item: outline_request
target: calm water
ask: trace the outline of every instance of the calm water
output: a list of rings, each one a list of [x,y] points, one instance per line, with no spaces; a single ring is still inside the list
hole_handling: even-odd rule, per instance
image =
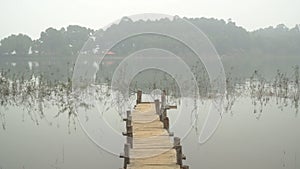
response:
[[[233,106],[233,114],[229,113],[225,113],[218,129],[212,138],[206,143],[201,145],[197,143],[198,138],[197,133],[193,130],[183,141],[183,150],[187,158],[186,164],[195,169],[201,168],[210,169],[279,169],[283,168],[292,169],[300,169],[300,122],[299,117],[295,117],[295,110],[288,107],[282,111],[273,103],[266,106],[260,119],[258,121],[253,113],[253,106],[249,99],[241,99]],[[71,125],[69,134],[67,114],[54,119],[56,108],[51,108],[45,113],[47,117],[40,121],[39,125],[34,124],[29,115],[20,108],[13,107],[6,111],[6,116],[7,130],[0,130],[0,169],[42,169],[51,169],[55,168],[64,169],[95,169],[103,168],[116,169],[122,167],[123,161],[116,156],[108,153],[102,150],[93,143],[85,134],[79,125]],[[202,112],[199,117],[198,127],[201,128],[206,114]],[[114,128],[118,129],[124,124],[116,119]],[[208,104],[204,103],[203,110],[206,110]],[[171,121],[175,119],[170,110]],[[2,107],[0,111],[4,111]],[[190,119],[182,119],[187,121]]]

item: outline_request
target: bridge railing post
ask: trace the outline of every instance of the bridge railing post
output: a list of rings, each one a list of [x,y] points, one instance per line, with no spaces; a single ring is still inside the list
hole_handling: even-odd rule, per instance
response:
[[[164,128],[168,130],[169,132],[169,118],[167,116],[167,112],[166,97],[166,92],[164,89],[161,96],[161,103],[160,116],[160,120],[163,122]]]
[[[127,136],[127,143],[130,144],[131,149],[133,146],[133,133],[132,120],[131,111],[127,111],[127,118],[126,118],[122,120],[126,122],[126,132],[123,132],[123,135],[126,136]]]
[[[166,92],[164,89],[161,96],[161,110],[164,110],[166,105]]]
[[[125,144],[124,149],[124,169],[127,169],[127,165],[130,164],[130,155],[129,157],[130,145],[129,144]]]
[[[159,116],[161,121],[163,122],[165,117],[166,117],[166,108],[165,110],[166,102],[166,93],[164,89],[161,95],[161,106]]]
[[[169,131],[169,119],[166,115],[163,120],[163,125],[166,130]]]
[[[136,104],[138,104],[142,102],[142,92],[143,91],[139,90],[137,92],[137,97]]]
[[[155,106],[156,114],[158,114],[159,116],[160,112],[160,104],[158,99],[157,99],[153,102],[155,102]]]
[[[128,144],[124,144],[124,154],[123,152],[120,156],[120,158],[124,158],[124,160],[123,169],[127,169],[127,165],[130,164],[130,145]]]
[[[183,162],[181,162],[187,158],[185,156],[182,152],[182,147],[180,142],[181,142],[179,137],[174,137],[174,149],[176,150],[177,164],[180,165],[180,166],[182,169],[186,169],[190,168],[187,166],[183,166]]]
[[[131,111],[129,110],[126,111],[127,117],[127,118],[131,116]]]
[[[177,164],[181,166],[182,166],[182,148],[180,144],[180,138],[178,137],[174,137],[174,149],[176,150]]]
[[[132,120],[131,111],[127,111],[127,115],[126,118],[125,118],[122,120],[126,122],[126,127],[132,125]]]
[[[130,144],[130,147],[133,148],[133,129],[132,125],[128,126],[127,127],[127,143]]]

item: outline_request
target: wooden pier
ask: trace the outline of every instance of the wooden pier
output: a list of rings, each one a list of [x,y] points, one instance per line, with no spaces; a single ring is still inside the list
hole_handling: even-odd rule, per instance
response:
[[[176,137],[173,137],[173,133],[169,132],[169,119],[167,116],[167,110],[171,108],[176,108],[176,106],[168,106],[166,103],[166,98],[165,91],[162,92],[161,100],[156,100],[153,102],[142,102],[142,92],[138,90],[137,97],[137,102],[134,111],[127,111],[127,116],[124,120],[126,123],[126,131],[122,134],[127,137],[126,142],[124,146],[124,152],[119,157],[124,158],[124,162],[123,169],[189,169],[189,167],[184,165],[182,160],[185,160],[185,157],[182,152],[182,147],[180,144],[180,138]]]

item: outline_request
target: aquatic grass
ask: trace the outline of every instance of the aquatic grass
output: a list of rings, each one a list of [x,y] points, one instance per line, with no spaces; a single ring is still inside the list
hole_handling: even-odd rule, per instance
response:
[[[66,81],[50,80],[43,75],[36,75],[32,73],[29,77],[26,77],[24,72],[13,75],[9,75],[9,70],[0,72],[0,118],[2,129],[6,130],[6,113],[10,106],[22,107],[23,111],[23,117],[27,114],[37,126],[41,120],[47,120],[45,114],[45,109],[54,106],[58,108],[58,111],[54,117],[57,118],[66,113],[69,120],[69,129],[73,127],[76,131],[76,113],[78,108],[89,109],[94,106],[90,99],[104,103],[102,104],[102,114],[113,107],[118,107],[122,102],[131,101],[119,99],[116,101],[111,100],[111,90],[109,86],[110,79],[107,79],[107,83],[90,85],[80,88],[72,89],[72,81],[69,77]],[[226,84],[226,92],[224,98],[224,108],[225,112],[229,112],[233,115],[232,109],[236,101],[241,97],[251,97],[251,103],[254,107],[253,112],[258,120],[262,116],[263,110],[272,99],[276,100],[276,104],[281,111],[286,107],[291,106],[295,111],[295,116],[297,116],[299,109],[300,88],[299,81],[299,66],[295,66],[292,73],[288,75],[277,70],[276,76],[272,79],[268,80],[258,71],[254,71],[250,78],[240,79],[235,78],[227,71]],[[133,96],[138,89],[145,89],[150,92],[153,90],[163,88],[167,91],[168,97],[168,102],[180,104],[179,98],[181,97],[176,82],[165,75],[161,78],[154,82],[147,82],[138,85],[134,81],[130,86],[130,95]],[[207,74],[202,70],[194,68],[198,72],[196,79],[199,85],[199,91],[202,101],[213,99],[216,94],[209,88]],[[232,67],[231,71],[235,71]]]

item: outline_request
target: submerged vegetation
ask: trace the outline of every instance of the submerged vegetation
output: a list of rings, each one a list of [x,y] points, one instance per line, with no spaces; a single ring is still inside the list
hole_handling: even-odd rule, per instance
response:
[[[250,97],[251,101],[254,106],[253,112],[258,120],[262,116],[263,108],[273,99],[275,99],[277,107],[282,110],[286,107],[290,106],[295,109],[295,116],[297,116],[299,112],[300,87],[299,85],[299,67],[298,65],[293,68],[293,72],[289,76],[285,73],[281,73],[278,69],[275,78],[269,80],[265,78],[256,70],[249,79],[245,79],[244,83],[236,83],[232,82],[232,78],[228,77],[226,83],[227,81],[227,85],[226,102],[225,111],[229,111],[232,107],[235,101],[240,97]]]
[[[101,85],[95,85],[84,88],[73,90],[72,86],[72,82],[70,78],[66,81],[55,81],[55,82],[48,80],[41,75],[36,76],[32,73],[31,78],[27,79],[14,76],[7,76],[7,72],[3,71],[0,74],[0,121],[3,129],[6,129],[6,111],[12,106],[22,107],[34,123],[38,125],[40,120],[45,118],[45,110],[51,106],[57,107],[58,111],[55,117],[58,117],[63,114],[67,114],[69,121],[69,127],[76,127],[75,122],[78,108],[83,108],[88,109],[94,106],[90,98],[97,100],[107,100],[104,106],[103,110],[106,111],[117,104],[110,100],[110,90],[107,84]],[[295,66],[292,73],[289,75],[282,73],[278,70],[276,76],[271,80],[265,79],[258,71],[254,71],[253,75],[247,79],[238,80],[229,75],[226,80],[227,89],[224,99],[224,108],[225,112],[231,112],[235,102],[241,97],[249,97],[254,107],[254,113],[258,120],[263,112],[263,108],[274,98],[278,107],[282,110],[286,107],[290,106],[294,108],[296,117],[299,112],[300,87],[299,66]],[[169,100],[176,98],[175,94],[169,91],[176,91],[177,88],[173,84],[165,88],[169,96]],[[155,84],[147,85],[145,87],[152,90],[159,88],[160,84],[159,83]],[[207,94],[201,94],[202,99],[212,99],[212,96]],[[137,89],[137,86],[133,85],[130,94],[134,94]],[[204,91],[209,92],[206,85]],[[201,81],[202,79],[200,75],[197,80]]]

